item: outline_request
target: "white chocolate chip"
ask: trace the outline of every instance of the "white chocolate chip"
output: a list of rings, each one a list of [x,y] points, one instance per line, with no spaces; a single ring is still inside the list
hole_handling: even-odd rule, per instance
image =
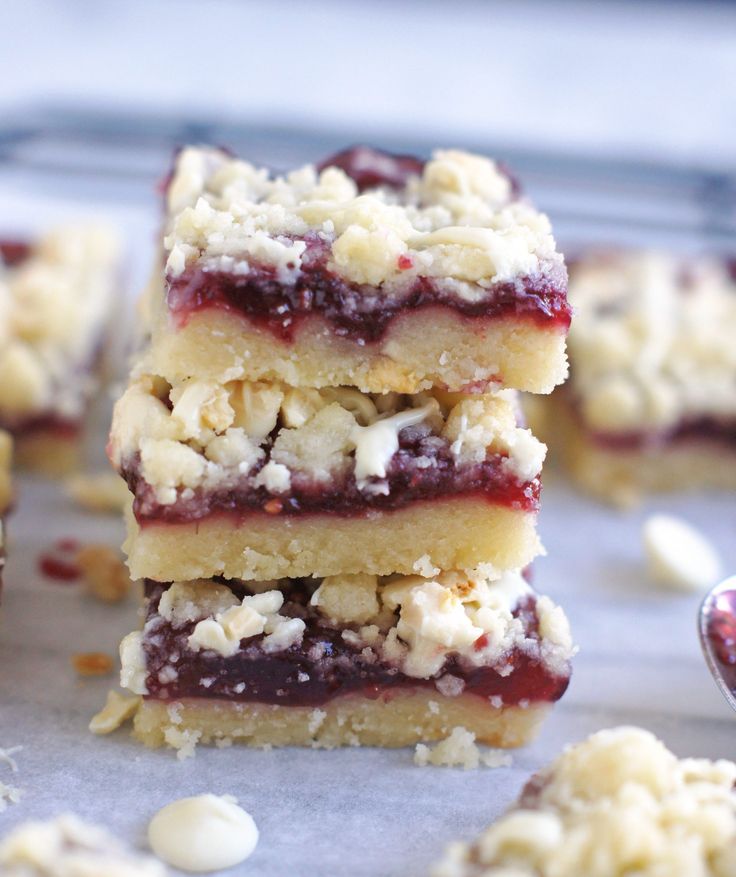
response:
[[[659,514],[649,517],[643,528],[643,538],[650,574],[655,581],[673,589],[687,591],[704,590],[715,584],[721,575],[722,567],[718,554],[706,538],[688,523],[673,516]]]
[[[252,817],[238,805],[235,797],[205,794],[175,801],[158,811],[149,824],[148,839],[153,852],[169,865],[188,872],[201,873],[234,867],[247,859],[254,851],[258,841],[258,830]]]

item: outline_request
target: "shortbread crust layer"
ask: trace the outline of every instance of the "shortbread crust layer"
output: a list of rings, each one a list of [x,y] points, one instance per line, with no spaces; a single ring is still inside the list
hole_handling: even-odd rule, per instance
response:
[[[236,378],[254,381],[279,381],[302,387],[353,386],[365,392],[387,392],[416,393],[434,386],[456,391],[484,390],[504,386],[536,393],[547,393],[566,378],[565,332],[560,329],[541,329],[522,320],[505,317],[486,319],[466,317],[446,307],[433,306],[396,317],[382,337],[363,346],[331,331],[320,316],[304,317],[288,341],[274,336],[272,332],[241,315],[215,308],[204,308],[192,313],[177,330],[156,330],[149,356],[152,371],[178,381],[195,375],[202,379],[222,382]]]
[[[566,299],[566,274],[546,219],[521,198],[508,176],[487,159],[459,152],[439,152],[428,162],[414,162],[412,171],[394,175],[395,158],[363,149],[358,164],[349,152],[316,168],[308,166],[280,178],[217,151],[189,148],[180,153],[168,187],[165,285],[151,288],[153,368],[170,380],[188,377],[282,379],[298,386],[352,385],[371,392],[414,392],[436,385],[455,390],[507,386],[546,393],[566,375],[564,340],[571,315]],[[224,332],[214,351],[211,329]]]
[[[419,503],[395,511],[370,513],[360,517],[344,517],[318,513],[296,517],[254,513],[242,520],[237,516],[220,515],[185,523],[170,524],[150,522],[140,526],[129,511],[127,516],[128,534],[124,547],[132,577],[165,581],[215,577],[261,579],[364,572],[383,576],[395,572],[411,574],[425,556],[433,567],[444,569],[468,569],[489,562],[500,570],[525,567],[541,551],[533,514],[470,497]]]
[[[461,695],[447,700],[418,689],[417,691],[395,693],[388,699],[369,700],[351,695],[333,700],[321,708],[235,703],[219,700],[194,699],[170,703],[144,699],[134,718],[134,737],[149,747],[169,746],[186,752],[197,744],[219,744],[240,743],[256,747],[297,746],[328,748],[348,746],[402,747],[446,738],[458,725],[475,734],[478,742],[495,747],[514,748],[526,745],[534,739],[551,707],[548,703],[493,708],[475,695]]]
[[[164,704],[169,721],[178,716],[180,706],[200,699],[210,713],[219,714],[216,704],[246,704],[255,711],[233,710],[223,718],[241,722],[240,737],[248,720],[278,725],[291,710],[296,718],[285,723],[285,734],[312,734],[298,742],[349,743],[327,727],[322,741],[315,734],[332,706],[356,742],[369,742],[358,733],[354,719],[362,714],[367,722],[366,733],[376,735],[374,716],[384,710],[389,719],[423,709],[428,713],[402,738],[392,726],[387,738],[393,746],[420,739],[434,739],[465,711],[485,734],[496,733],[505,708],[525,709],[557,700],[567,688],[572,647],[566,618],[546,597],[538,598],[517,571],[496,578],[479,572],[379,578],[366,575],[289,580],[253,584],[209,580],[168,585],[147,582],[147,617],[142,632],[128,635],[121,645],[122,683],[148,703]],[[423,689],[433,696],[429,700],[419,697]],[[200,721],[207,711],[193,711]],[[282,708],[272,715],[265,706]]]

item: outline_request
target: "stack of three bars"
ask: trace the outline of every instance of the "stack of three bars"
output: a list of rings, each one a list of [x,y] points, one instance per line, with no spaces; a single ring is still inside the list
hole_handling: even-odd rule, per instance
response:
[[[145,580],[146,618],[142,631],[128,635],[121,646],[123,685],[142,696],[134,733],[147,744],[189,748],[196,742],[241,740],[255,745],[401,745],[444,737],[460,724],[493,745],[521,745],[568,684],[571,647],[566,618],[547,598],[535,595],[522,573],[540,548],[535,529],[544,447],[520,423],[513,388],[546,393],[565,377],[566,274],[546,220],[518,195],[515,184],[492,161],[460,152],[439,152],[426,163],[359,148],[279,177],[215,150],[186,149],[180,153],[168,185],[163,281],[151,287],[148,303],[151,339],[114,414],[109,455],[132,492],[126,547],[132,575]]]

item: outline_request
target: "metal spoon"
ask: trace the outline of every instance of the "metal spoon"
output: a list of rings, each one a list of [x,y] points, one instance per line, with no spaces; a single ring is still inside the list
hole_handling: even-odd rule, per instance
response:
[[[731,707],[736,711],[736,576],[732,576],[714,587],[706,596],[701,605],[699,613],[699,633],[702,650],[708,667],[719,689]]]

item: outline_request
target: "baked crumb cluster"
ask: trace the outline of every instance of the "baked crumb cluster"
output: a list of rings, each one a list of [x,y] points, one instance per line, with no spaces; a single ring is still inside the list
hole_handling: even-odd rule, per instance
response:
[[[736,763],[678,758],[650,733],[636,728],[624,727],[600,732],[566,751],[550,766],[532,779],[522,794],[518,805],[485,831],[472,845],[456,844],[449,849],[443,862],[433,870],[433,877],[601,877],[695,877],[732,877],[736,870]]]
[[[22,824],[0,842],[0,872],[6,877],[166,877],[167,869],[152,857],[137,855],[127,849],[104,829],[84,822],[73,814],[66,814],[46,822],[35,821]]]
[[[79,420],[94,384],[93,370],[118,279],[118,242],[108,230],[96,227],[65,227],[43,237],[19,263],[0,271],[0,419],[11,428],[37,416],[53,416],[61,420]]]
[[[375,577],[367,574],[325,577],[313,590],[309,602],[324,622],[341,630],[343,640],[366,658],[391,666],[410,678],[428,679],[440,673],[451,655],[458,658],[463,668],[492,667],[503,677],[513,672],[510,655],[521,651],[534,657],[553,675],[566,675],[573,650],[568,624],[563,612],[546,597],[536,597],[537,636],[531,634],[523,619],[513,615],[518,604],[534,594],[517,571],[497,576],[480,569],[471,573],[443,572],[426,579],[420,576]],[[313,622],[300,605],[286,602],[279,585],[288,591],[288,582],[249,583],[254,593],[239,599],[228,586],[207,581],[173,583],[162,595],[155,614],[150,615],[142,631],[128,634],[121,647],[123,685],[136,694],[147,694],[145,642],[154,642],[164,626],[177,630],[195,623],[186,645],[192,651],[210,650],[227,659],[253,645],[252,636],[263,653],[272,654],[300,645],[307,625]],[[450,696],[462,692],[462,679],[445,675],[438,679],[438,689]],[[176,676],[177,653],[160,672],[169,681]]]
[[[570,392],[587,427],[605,433],[666,432],[680,424],[708,419],[731,422],[736,418],[736,344],[736,281],[724,262],[706,258],[686,260],[651,251],[619,253],[592,253],[570,266],[569,298],[576,312],[568,340],[572,367]]]
[[[279,283],[294,283],[310,258],[310,244],[324,243],[328,253],[328,269],[349,283],[398,294],[421,276],[441,279],[443,289],[469,301],[481,299],[491,284],[546,272],[562,265],[547,218],[517,196],[509,177],[490,159],[456,150],[436,151],[418,175],[411,175],[401,188],[382,186],[359,191],[357,185],[340,167],[329,166],[319,171],[311,164],[280,177],[214,149],[187,148],[179,154],[168,190],[169,233],[165,239],[166,270],[174,278],[193,266],[245,275],[255,266],[272,268]]]
[[[496,454],[509,478],[523,484],[537,478],[547,449],[527,430],[517,426],[515,397],[511,391],[477,397],[433,391],[412,396],[368,394],[346,387],[315,389],[292,388],[284,385],[235,381],[223,385],[193,380],[172,385],[160,378],[143,375],[133,382],[117,405],[113,422],[110,451],[113,464],[122,472],[138,459],[143,480],[154,488],[156,501],[165,506],[192,495],[194,489],[214,490],[245,479],[253,489],[263,488],[275,497],[289,493],[295,484],[319,486],[351,476],[364,495],[390,494],[387,469],[399,447],[399,435],[411,429],[420,442],[420,452],[411,462],[420,469],[436,466],[438,452],[448,450],[457,468],[477,464]]]

